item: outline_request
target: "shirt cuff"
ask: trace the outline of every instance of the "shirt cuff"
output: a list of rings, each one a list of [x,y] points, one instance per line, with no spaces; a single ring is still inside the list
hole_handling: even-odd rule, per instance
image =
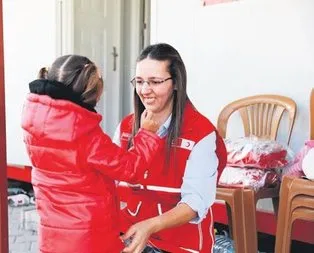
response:
[[[203,202],[200,197],[194,194],[187,194],[189,195],[185,195],[178,204],[184,203],[188,205],[191,209],[197,213],[197,217],[196,217],[189,222],[190,223],[194,224],[198,224],[202,222],[202,221],[206,216],[208,212],[208,209],[205,207]]]

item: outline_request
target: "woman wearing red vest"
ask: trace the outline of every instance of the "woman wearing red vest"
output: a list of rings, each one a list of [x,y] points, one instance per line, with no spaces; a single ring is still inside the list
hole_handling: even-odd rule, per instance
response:
[[[126,203],[126,207],[121,210],[121,231],[125,234],[121,237],[125,242],[126,246],[123,252],[140,253],[147,246],[144,252],[171,252],[175,253],[184,252],[212,252],[214,240],[213,227],[213,217],[211,206],[215,200],[217,179],[226,162],[226,150],[222,139],[211,122],[194,108],[186,93],[186,85],[187,79],[185,66],[178,52],[171,46],[167,44],[157,44],[149,46],[143,50],[138,59],[136,67],[136,74],[131,83],[134,88],[134,113],[124,118],[117,129],[114,141],[126,149],[133,145],[134,136],[138,132],[140,124],[140,115],[145,109],[154,113],[156,119],[161,126],[157,133],[163,140],[162,148],[155,155],[148,172],[142,184],[132,185],[123,182],[119,183],[121,198]]]

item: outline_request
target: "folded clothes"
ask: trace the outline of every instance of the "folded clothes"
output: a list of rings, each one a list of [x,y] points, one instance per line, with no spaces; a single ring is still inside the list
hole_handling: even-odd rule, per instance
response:
[[[291,161],[292,155],[292,151],[277,142],[272,140],[265,140],[259,139],[255,137],[243,137],[233,140],[229,139],[225,140],[227,151],[227,165],[237,167],[250,167],[263,169],[280,168],[284,167]]]
[[[237,187],[244,188],[251,188],[256,191],[264,187],[271,187],[276,186],[279,182],[279,176],[276,171],[272,170],[265,170],[254,168],[249,168],[231,167],[227,166],[223,171],[218,183],[221,187],[239,188]]]

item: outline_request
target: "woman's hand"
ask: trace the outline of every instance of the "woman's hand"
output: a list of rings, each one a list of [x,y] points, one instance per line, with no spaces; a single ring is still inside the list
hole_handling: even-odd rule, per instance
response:
[[[128,246],[124,248],[123,253],[141,253],[143,249],[144,249],[151,234],[156,233],[162,230],[170,228],[179,226],[187,223],[197,216],[197,214],[191,207],[184,203],[181,203],[176,206],[163,214],[137,223],[130,227],[126,233],[120,238],[123,240],[133,240]]]
[[[160,126],[157,121],[154,120],[154,114],[150,111],[144,110],[142,114],[141,115],[141,128],[145,129],[154,133],[158,130]]]
[[[148,240],[150,236],[154,231],[154,224],[150,218],[149,220],[145,220],[137,223],[131,226],[128,230],[121,238],[123,240],[131,239],[132,240],[130,244],[126,247],[123,250],[124,253],[141,253],[146,246]]]

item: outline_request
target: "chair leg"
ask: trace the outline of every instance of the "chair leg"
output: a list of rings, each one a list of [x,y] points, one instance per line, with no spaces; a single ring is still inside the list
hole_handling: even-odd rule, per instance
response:
[[[255,194],[254,190],[248,189],[243,189],[242,194],[243,192],[243,206],[244,220],[243,218],[244,226],[244,232],[245,248],[245,252],[248,253],[256,253],[258,250],[257,236],[256,215],[256,205]]]
[[[289,195],[289,190],[292,184],[294,179],[289,177],[284,177],[282,183],[281,182],[280,195],[280,199],[278,212],[277,221],[276,236],[275,249],[275,253],[289,253],[289,251],[284,251],[284,246],[288,243],[290,243],[290,238],[288,242],[286,234],[289,234],[287,230],[291,229],[288,224],[289,224],[290,211],[291,203],[289,203],[290,196]]]
[[[283,234],[283,238],[281,240],[281,249],[280,253],[290,253],[291,241],[291,236],[293,224],[291,219],[291,215],[289,213],[287,216],[288,222],[287,220],[286,228]]]
[[[275,248],[275,253],[289,253],[286,251],[282,251],[284,250],[284,246],[287,242],[287,237],[286,235],[288,231],[287,231],[289,228],[288,224],[285,224],[285,222],[289,223],[288,222],[287,220],[289,215],[288,214],[288,210],[284,211],[281,211],[281,208],[279,208],[279,213],[277,221],[276,235]]]
[[[226,207],[228,219],[229,233],[230,238],[234,238],[234,234],[235,234],[233,230],[234,230],[232,215],[232,209],[229,205],[229,204],[226,203]]]
[[[230,234],[233,240],[234,240],[235,250],[236,253],[245,253],[244,239],[243,212],[243,201],[242,190],[240,189],[233,189],[232,191],[232,195],[231,197],[230,192],[226,193],[225,193],[224,189],[219,189],[218,187],[217,194],[217,199],[219,199],[224,200],[226,204]]]
[[[273,207],[275,216],[277,217],[278,216],[279,204],[279,197],[273,197],[272,200]]]
[[[233,205],[233,211],[231,212],[231,216],[230,218],[228,217],[229,220],[232,220],[231,227],[232,225],[232,234],[235,246],[236,253],[245,253],[244,236],[243,217],[243,210],[242,206],[241,202]]]

